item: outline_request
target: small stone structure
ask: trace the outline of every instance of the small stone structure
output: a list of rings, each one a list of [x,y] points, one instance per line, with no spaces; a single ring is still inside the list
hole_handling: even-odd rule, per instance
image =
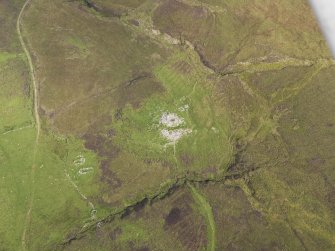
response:
[[[177,128],[184,124],[184,119],[178,116],[177,114],[164,112],[161,117],[160,120],[160,124],[164,126],[165,128],[161,130],[161,135],[171,143],[175,143],[186,134],[191,134],[192,130],[188,128]]]

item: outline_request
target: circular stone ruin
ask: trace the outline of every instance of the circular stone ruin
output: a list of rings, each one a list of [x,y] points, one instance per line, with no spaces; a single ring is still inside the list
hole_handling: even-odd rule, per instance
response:
[[[177,114],[164,112],[161,117],[160,120],[160,124],[164,126],[165,128],[161,130],[161,135],[170,142],[173,143],[177,142],[183,136],[192,132],[192,130],[187,128],[176,128],[182,126],[184,123],[184,119],[178,116]]]

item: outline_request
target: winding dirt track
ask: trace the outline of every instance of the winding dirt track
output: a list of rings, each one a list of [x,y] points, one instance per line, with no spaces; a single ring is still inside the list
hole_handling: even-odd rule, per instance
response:
[[[33,103],[34,115],[35,119],[36,135],[33,152],[33,161],[31,169],[31,194],[28,209],[26,215],[24,227],[21,239],[22,251],[27,249],[26,241],[27,231],[29,227],[31,220],[31,212],[33,207],[34,197],[34,180],[36,164],[36,157],[40,135],[41,127],[40,123],[40,119],[38,111],[39,104],[38,103],[39,98],[38,97],[38,85],[35,76],[34,66],[33,65],[31,56],[29,52],[22,36],[21,27],[21,22],[23,14],[29,4],[32,0],[26,0],[18,16],[16,27],[18,36],[22,47],[28,61],[30,75],[34,92]]]
[[[208,241],[209,241],[207,248],[208,251],[215,251],[216,247],[216,228],[214,216],[213,211],[211,206],[207,201],[205,197],[190,183],[187,183],[187,184],[191,190],[192,195],[196,202],[198,204],[201,211],[207,222]]]

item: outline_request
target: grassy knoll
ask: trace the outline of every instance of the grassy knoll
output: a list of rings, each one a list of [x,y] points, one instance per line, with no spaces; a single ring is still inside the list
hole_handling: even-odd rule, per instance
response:
[[[124,111],[123,119],[116,122],[115,129],[119,137],[116,142],[145,159],[161,159],[173,163],[177,171],[187,171],[195,173],[203,173],[207,175],[211,172],[225,171],[232,158],[233,148],[230,141],[231,134],[228,116],[222,108],[215,105],[211,99],[213,95],[211,91],[211,82],[206,79],[207,73],[203,69],[199,70],[197,58],[191,58],[191,54],[187,51],[182,51],[171,57],[166,64],[157,68],[155,72],[157,78],[163,85],[166,91],[163,95],[157,95],[146,101],[140,109],[133,109],[130,107]],[[181,117],[184,121],[183,128],[188,128],[192,130],[191,134],[183,136],[178,142],[169,143],[161,134],[162,126],[160,124],[160,119],[164,112],[174,113]],[[188,68],[187,73],[181,71],[183,65]]]

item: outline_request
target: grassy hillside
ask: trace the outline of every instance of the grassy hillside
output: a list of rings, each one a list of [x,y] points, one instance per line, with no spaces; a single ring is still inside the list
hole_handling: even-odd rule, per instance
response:
[[[333,250],[335,226],[334,156],[335,114],[334,64],[306,0],[292,1],[146,0],[92,0],[56,1],[44,0],[12,1],[0,1],[0,156],[1,178],[0,201],[0,250],[308,250]]]

